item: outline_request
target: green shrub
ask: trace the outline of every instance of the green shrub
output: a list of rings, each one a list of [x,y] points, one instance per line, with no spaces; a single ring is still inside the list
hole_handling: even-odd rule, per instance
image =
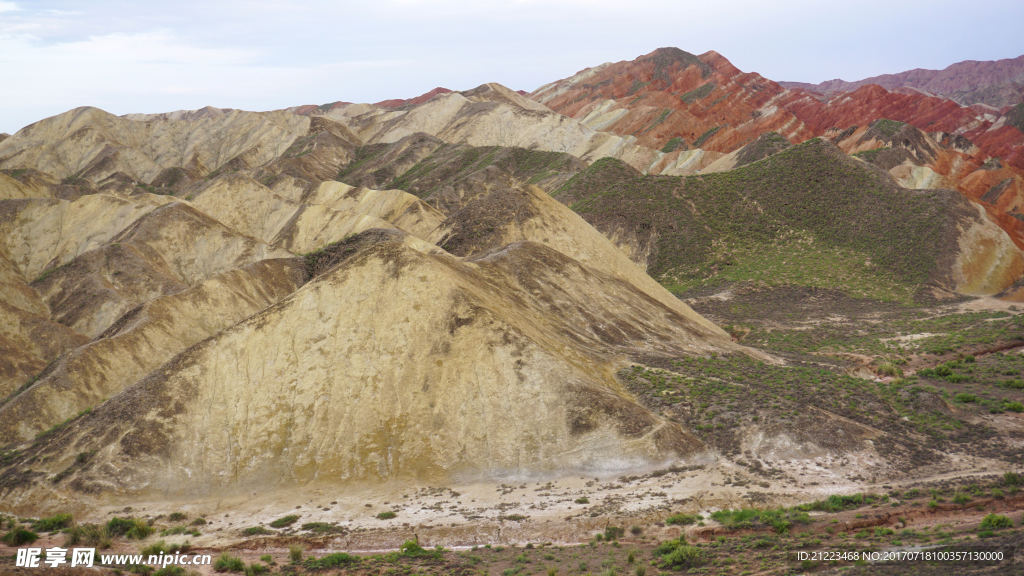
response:
[[[967,494],[963,493],[959,493],[954,496],[952,501],[956,504],[961,505],[968,503],[971,499]]]
[[[675,570],[688,569],[698,567],[704,564],[707,560],[707,554],[701,549],[694,546],[687,545],[684,538],[667,541],[662,543],[655,549],[654,554],[661,559],[660,566],[663,568],[669,568]]]
[[[198,526],[207,524],[207,521],[203,518],[200,517],[193,520],[190,524],[190,526]]]
[[[228,552],[225,551],[214,561],[213,568],[215,572],[224,572],[228,571],[235,572],[244,572],[245,568],[244,562],[239,558],[230,556]]]
[[[883,362],[878,365],[877,373],[881,375],[886,376],[898,377],[903,375],[902,370],[892,362]]]
[[[616,541],[625,534],[625,529],[620,527],[607,526],[604,532],[604,536],[606,540],[611,541]]]
[[[108,521],[106,526],[111,535],[116,536],[123,536],[134,527],[134,523],[132,519],[124,519],[115,517]]]
[[[1006,472],[1003,476],[1003,484],[1008,485],[1015,486],[1021,484],[1021,479],[1020,475],[1014,472]]]
[[[183,513],[179,512],[175,512],[168,516],[169,521],[174,522],[182,521],[187,519],[187,515]]]
[[[247,528],[242,531],[242,534],[246,536],[265,535],[270,534],[274,534],[274,532],[262,526],[256,526]]]
[[[108,526],[104,525],[87,524],[80,527],[81,539],[83,544],[101,549],[109,548],[113,542],[113,535]]]
[[[303,548],[297,545],[293,545],[289,547],[289,557],[290,561],[294,564],[301,562],[303,553]]]
[[[283,528],[295,523],[300,517],[296,515],[288,515],[274,521],[269,524],[272,528]]]
[[[38,532],[53,532],[70,526],[73,522],[73,518],[71,514],[57,514],[48,518],[40,519],[35,522],[31,525],[31,529]]]
[[[671,525],[688,525],[693,524],[700,520],[703,520],[703,516],[699,515],[678,514],[668,517],[665,521],[665,523]]]
[[[144,556],[166,554],[171,550],[163,539],[159,541],[150,545],[140,549],[140,553]]]
[[[590,500],[586,497],[580,497],[575,500],[576,505],[577,504],[588,504]]]
[[[155,530],[144,521],[136,518],[124,519],[115,517],[108,521],[106,526],[111,536],[124,536],[130,539],[142,540],[152,534]]]
[[[36,541],[39,537],[36,533],[21,527],[17,527],[5,534],[0,540],[1,541],[9,546],[15,547],[20,546],[23,544],[30,544]]]
[[[975,403],[978,399],[976,395],[968,393],[958,393],[954,398],[955,401],[963,403]]]
[[[376,518],[382,520],[393,519],[398,515],[393,511],[383,511],[376,515]]]
[[[1004,515],[988,514],[983,519],[979,526],[979,530],[995,530],[1013,527],[1013,521]]]
[[[416,540],[406,540],[392,558],[399,557],[424,557],[438,559],[442,557],[443,548],[438,547],[433,550],[427,550],[421,547]],[[503,551],[503,547],[498,546],[492,549],[496,552]]]

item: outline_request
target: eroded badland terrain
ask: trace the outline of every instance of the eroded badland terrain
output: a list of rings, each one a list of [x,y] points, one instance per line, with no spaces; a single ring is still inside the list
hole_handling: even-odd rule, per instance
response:
[[[525,94],[494,84],[372,104],[335,103],[267,112],[213,109],[118,117],[94,108],[77,108],[0,138],[0,567],[7,574],[155,573],[149,562],[111,561],[93,568],[15,568],[18,549],[89,546],[104,554],[209,554],[213,565],[162,568],[162,576],[198,573],[531,575],[790,574],[1022,573],[1024,562],[868,562],[851,552],[1016,550],[1024,534],[1024,207],[1024,111],[1019,60],[885,77],[883,84],[783,85],[735,68],[720,54],[661,49],[633,61],[603,64]]]

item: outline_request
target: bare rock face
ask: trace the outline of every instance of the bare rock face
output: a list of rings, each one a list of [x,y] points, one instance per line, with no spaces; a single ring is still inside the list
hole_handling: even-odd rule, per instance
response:
[[[531,242],[513,244],[498,252],[464,262],[402,232],[368,231],[336,246],[327,257],[334,264],[313,281],[280,302],[184,352],[66,429],[37,444],[38,454],[53,454],[56,470],[70,450],[97,450],[89,467],[75,474],[69,484],[80,490],[129,496],[157,492],[169,495],[215,494],[309,482],[346,486],[403,477],[424,482],[589,470],[609,471],[668,460],[703,457],[703,445],[685,431],[638,406],[612,377],[624,354],[635,352],[678,354],[739,349],[725,338],[706,338],[706,331],[618,278],[583,265],[556,251]],[[5,500],[20,503],[54,487],[37,484],[6,489]]]
[[[265,308],[291,293],[305,281],[305,266],[296,259],[268,259],[244,267],[223,272],[195,286],[170,295],[153,298],[126,313],[95,339],[59,357],[31,387],[6,401],[0,408],[0,442],[4,444],[31,439],[54,425],[119,393],[181,351]],[[58,354],[40,354],[41,357],[54,357]]]

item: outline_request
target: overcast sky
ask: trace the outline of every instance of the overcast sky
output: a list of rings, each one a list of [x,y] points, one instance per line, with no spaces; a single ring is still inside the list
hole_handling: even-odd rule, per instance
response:
[[[0,132],[12,133],[30,123],[87,104],[115,113],[158,112],[211,106],[261,110],[338,101],[370,102],[415,96],[438,86],[461,90],[492,81],[527,91],[603,62],[631,60],[658,47],[673,46],[697,54],[716,49],[741,70],[758,72],[771,79],[816,82],[836,78],[851,80],[915,68],[940,69],[961,60],[994,60],[1024,55],[1024,2],[1017,0],[982,3],[904,0],[843,2],[836,0],[791,1],[585,0],[413,0],[272,2],[260,0],[177,0],[173,2],[126,0],[0,0]]]

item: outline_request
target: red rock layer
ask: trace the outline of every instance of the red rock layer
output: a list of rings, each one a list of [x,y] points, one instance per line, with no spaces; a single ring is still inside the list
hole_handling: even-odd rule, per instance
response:
[[[717,52],[708,52],[698,57],[675,48],[663,48],[629,62],[621,62],[584,70],[571,78],[546,85],[529,96],[562,114],[586,121],[597,129],[636,137],[640,144],[659,149],[680,136],[687,146],[726,153],[737,149],[765,132],[776,131],[795,143],[817,136],[834,136],[847,128],[864,126],[883,118],[905,122],[929,133],[944,132],[968,138],[975,146],[944,147],[924,164],[951,180],[963,194],[982,202],[1015,238],[1024,247],[1024,223],[1007,213],[1024,211],[1024,132],[1004,123],[1009,107],[1001,110],[982,104],[964,107],[951,100],[925,94],[912,87],[898,87],[893,92],[872,83],[828,97],[805,90],[790,90],[755,73],[743,73]],[[999,156],[1004,168],[977,174],[981,166],[991,157]],[[923,76],[908,73],[907,79],[923,82]],[[1024,56],[1011,62],[1024,66]],[[943,80],[945,88],[961,87]]]

